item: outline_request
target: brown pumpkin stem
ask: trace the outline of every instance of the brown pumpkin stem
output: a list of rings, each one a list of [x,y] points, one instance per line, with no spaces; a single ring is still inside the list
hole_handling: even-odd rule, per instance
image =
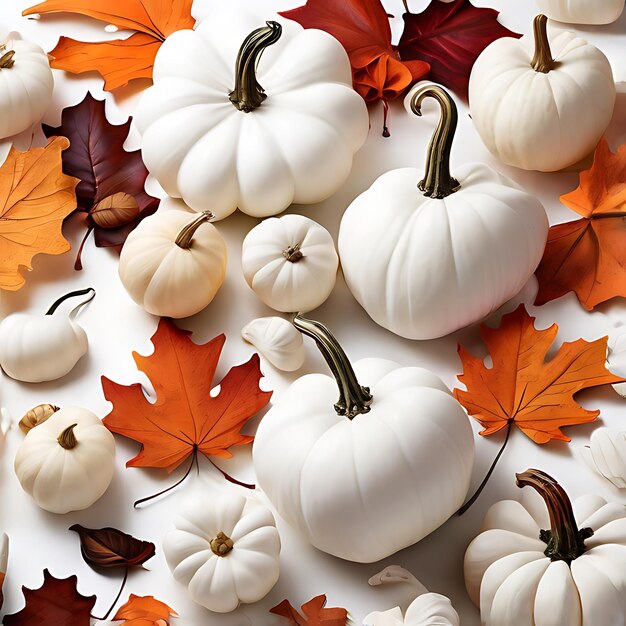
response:
[[[535,71],[546,74],[550,72],[557,65],[552,56],[547,30],[547,25],[548,19],[545,15],[541,14],[535,17],[533,26],[535,46],[534,56],[531,62],[531,66]]]
[[[57,439],[58,442],[61,447],[66,450],[72,450],[77,446],[78,442],[74,433],[74,430],[78,423],[74,423],[65,429]]]
[[[0,70],[5,69],[9,69],[13,67],[15,63],[14,56],[16,51],[12,51],[4,52],[0,58]],[[0,51],[1,51],[5,48],[3,47]]]
[[[282,252],[284,258],[291,263],[295,263],[301,260],[304,256],[301,250],[301,244],[297,243],[296,245],[290,246]]]
[[[220,557],[224,557],[233,550],[234,544],[233,540],[228,537],[225,533],[219,532],[217,536],[210,542],[210,546],[212,551],[215,555]]]
[[[91,288],[85,288],[87,289],[78,290],[70,292],[64,295],[59,298],[52,304],[48,310],[45,315],[52,315],[59,307],[62,303],[71,298],[85,295],[89,294],[91,296],[78,306],[82,306],[88,303],[95,297],[96,293],[95,289]]]
[[[267,96],[263,88],[258,82],[256,72],[259,60],[264,50],[278,41],[282,33],[282,26],[276,21],[267,21],[265,26],[254,30],[245,39],[239,50],[236,62],[235,74],[236,80],[234,89],[229,93],[229,99],[238,110],[248,113],[260,106]]]
[[[436,85],[428,85],[416,91],[411,100],[410,104],[412,112],[418,116],[422,115],[421,106],[424,99],[428,97],[434,98],[440,105],[441,113],[438,125],[434,132],[429,145],[426,164],[425,177],[418,183],[418,187],[425,196],[442,199],[459,190],[461,186],[458,180],[453,177],[450,172],[450,154],[458,122],[458,112],[455,102],[447,91]]]
[[[516,474],[516,483],[519,488],[530,486],[536,490],[545,502],[548,510],[551,526],[550,530],[541,530],[539,538],[547,544],[544,554],[553,561],[562,560],[569,564],[586,551],[585,541],[595,533],[591,528],[584,528],[579,530],[575,519],[571,502],[565,491],[553,477],[537,469],[528,469],[525,473]]]
[[[184,249],[189,249],[191,246],[193,237],[198,228],[203,224],[210,221],[215,216],[209,211],[205,211],[201,213],[193,220],[182,228],[175,239],[175,244]]]
[[[298,313],[293,320],[294,326],[302,333],[314,339],[319,349],[333,373],[339,389],[340,395],[338,402],[334,406],[337,414],[352,419],[358,415],[369,412],[373,399],[369,388],[360,385],[350,362],[347,356],[334,336],[326,326],[319,322],[305,318]]]

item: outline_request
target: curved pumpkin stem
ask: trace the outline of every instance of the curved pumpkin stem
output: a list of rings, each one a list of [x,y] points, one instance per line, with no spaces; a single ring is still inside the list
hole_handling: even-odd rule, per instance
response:
[[[5,69],[9,69],[13,67],[15,63],[14,56],[16,51],[11,50],[6,52],[6,46],[0,46],[0,70]]]
[[[175,240],[176,245],[184,249],[189,249],[191,246],[194,234],[201,225],[208,222],[214,218],[214,215],[209,211],[205,211],[201,213],[194,219],[183,227],[178,234]]]
[[[552,56],[549,39],[547,33],[547,23],[548,19],[545,15],[541,14],[535,17],[533,25],[535,48],[534,55],[531,63],[531,67],[538,72],[547,74],[557,65]]]
[[[62,303],[71,298],[85,295],[90,294],[90,297],[79,305],[77,306],[82,306],[88,303],[95,297],[96,293],[95,289],[91,288],[85,288],[87,289],[78,290],[70,292],[64,295],[59,298],[52,304],[48,310],[45,315],[52,315],[59,307]]]

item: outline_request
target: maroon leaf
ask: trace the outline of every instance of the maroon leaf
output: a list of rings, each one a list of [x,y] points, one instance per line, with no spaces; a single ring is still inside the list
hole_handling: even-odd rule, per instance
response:
[[[24,608],[17,613],[5,617],[3,622],[4,626],[89,626],[91,621],[90,616],[96,600],[96,596],[84,597],[77,590],[77,576],[72,576],[65,579],[57,579],[46,569],[44,573],[44,583],[39,589],[33,590],[22,587],[26,603]]]
[[[498,12],[494,9],[474,7],[469,0],[458,0],[448,3],[433,0],[423,13],[415,14],[407,12],[403,16],[405,27],[398,46],[400,56],[405,62],[409,60],[421,60],[430,64],[429,79],[442,84],[454,90],[459,95],[467,99],[469,78],[473,65],[480,54],[489,44],[502,37],[521,37],[521,35],[509,30],[497,21]]]
[[[94,231],[95,242],[97,247],[113,247],[119,250],[128,235],[143,218],[153,213],[158,208],[159,200],[145,193],[144,185],[148,172],[142,160],[140,150],[129,152],[124,150],[123,145],[128,135],[131,119],[120,125],[113,125],[107,120],[105,112],[105,101],[97,100],[89,92],[81,103],[63,110],[61,127],[42,126],[47,137],[58,135],[67,137],[72,145],[62,154],[63,172],[80,180],[76,190],[79,211],[84,213],[87,232],[78,252],[76,269],[82,269],[80,258],[83,245],[90,232]],[[117,194],[127,194],[133,197],[139,210],[122,213],[127,217],[103,224],[102,220],[94,220],[92,216],[99,203],[107,202]]]

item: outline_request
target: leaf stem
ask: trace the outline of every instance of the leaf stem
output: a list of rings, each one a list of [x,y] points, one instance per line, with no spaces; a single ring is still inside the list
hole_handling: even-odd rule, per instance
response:
[[[93,229],[90,225],[87,229],[85,234],[80,244],[75,261],[74,268],[77,272],[83,269],[82,260],[82,252],[85,244],[87,240]]]
[[[403,0],[403,4],[405,9],[405,13],[410,13],[410,10],[408,4],[408,0]]]
[[[209,462],[220,472],[225,479],[233,484],[252,490],[256,488],[256,484],[250,484],[242,482],[233,477],[227,473],[212,461],[212,459],[208,458]]]
[[[103,617],[98,617],[91,615],[90,617],[98,621],[105,621],[108,617],[118,602],[125,587],[128,577],[129,569],[130,568],[126,567],[120,588],[113,602],[106,613]]]
[[[382,100],[383,108],[383,127],[382,136],[386,138],[391,136],[387,123],[389,110],[389,105],[387,100]]]

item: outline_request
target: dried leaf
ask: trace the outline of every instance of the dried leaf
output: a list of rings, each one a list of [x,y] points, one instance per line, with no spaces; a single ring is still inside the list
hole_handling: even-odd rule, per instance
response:
[[[128,601],[118,610],[113,619],[116,620],[123,620],[125,626],[166,626],[170,617],[178,614],[166,604],[156,599],[152,596],[146,596],[142,597],[131,594]]]
[[[136,218],[140,210],[137,202],[133,196],[123,192],[118,192],[105,198],[94,205],[89,214],[95,224],[104,229],[109,229],[118,228],[127,224]]]
[[[32,148],[26,152],[20,152],[12,147],[5,162],[0,168],[0,289],[15,291],[23,286],[25,279],[20,273],[20,268],[32,269],[32,257],[41,253],[56,255],[66,253],[71,248],[61,233],[62,222],[76,207],[75,187],[78,181],[62,173],[61,164],[61,153],[69,147],[69,141],[63,137],[54,137],[45,148]]]
[[[348,616],[346,608],[324,608],[327,601],[326,595],[319,595],[301,606],[303,616],[286,600],[271,609],[271,613],[284,617],[289,620],[290,624],[297,626],[346,626]]]
[[[44,14],[58,12],[64,12],[84,15],[116,26],[121,29],[135,31],[129,38],[103,42],[81,42],[62,37],[54,50],[50,53],[53,58],[50,66],[73,73],[80,73],[95,70],[105,79],[105,90],[112,90],[125,85],[131,80],[139,78],[151,78],[155,56],[164,40],[175,31],[194,28],[195,22],[191,15],[192,0],[170,0],[166,2],[159,0],[47,0],[24,11],[22,15]]]
[[[59,407],[49,404],[41,404],[32,408],[23,416],[19,422],[19,426],[23,433],[26,434],[35,427],[47,421],[55,412],[59,410]]]
[[[626,296],[626,212],[626,144],[621,146],[616,153],[612,153],[606,141],[602,139],[596,150],[593,164],[590,170],[581,172],[579,187],[574,191],[562,196],[561,201],[584,218],[551,227],[544,255],[536,273],[539,283],[539,290],[535,304],[540,305],[573,291],[586,309],[591,310],[597,305],[617,296]]]
[[[65,579],[57,579],[46,569],[44,573],[44,583],[39,589],[33,590],[23,587],[23,591],[26,603],[25,607],[17,613],[5,616],[3,626],[89,626],[91,622],[90,615],[96,601],[96,596],[84,597],[77,590],[77,576],[72,576]]]

